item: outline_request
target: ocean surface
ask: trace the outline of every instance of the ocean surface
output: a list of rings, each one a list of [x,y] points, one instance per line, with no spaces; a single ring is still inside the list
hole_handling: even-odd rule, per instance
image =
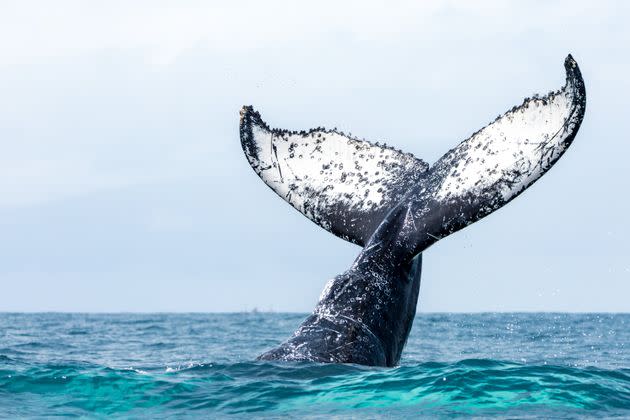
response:
[[[611,417],[630,418],[630,314],[418,314],[399,368],[385,368],[307,363],[273,363],[253,361],[257,355],[288,337],[307,314],[249,313],[223,314],[20,314],[0,313],[0,418],[52,416],[182,418],[194,417],[319,418],[437,417],[558,418]]]

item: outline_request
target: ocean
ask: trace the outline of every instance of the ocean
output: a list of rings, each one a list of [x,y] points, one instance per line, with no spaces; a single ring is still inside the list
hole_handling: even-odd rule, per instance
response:
[[[16,418],[59,416],[145,418],[261,418],[419,418],[541,418],[630,417],[630,314],[493,313],[483,314],[418,314],[399,367],[389,368],[307,363],[274,363],[254,361],[257,355],[288,337],[307,314],[257,313],[212,314],[76,314],[54,313],[30,314],[4,313],[0,315],[0,418]]]

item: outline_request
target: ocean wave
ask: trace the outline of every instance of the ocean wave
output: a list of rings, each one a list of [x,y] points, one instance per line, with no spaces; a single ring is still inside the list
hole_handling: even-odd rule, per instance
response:
[[[0,370],[0,407],[6,408],[6,395],[36,394],[51,402],[50,406],[62,411],[69,407],[84,414],[130,414],[139,409],[151,409],[154,415],[183,413],[199,410],[217,414],[234,414],[256,412],[261,414],[302,413],[340,414],[357,409],[365,411],[387,409],[421,414],[482,415],[488,410],[502,410],[511,415],[520,411],[528,415],[537,410],[582,410],[583,414],[612,413],[616,410],[630,414],[630,369],[609,369],[550,365],[531,365],[488,359],[469,359],[450,363],[424,363],[390,369],[345,365],[302,363],[276,363],[248,362],[228,364],[203,363],[177,369],[158,367],[116,369],[88,364],[29,365],[17,366],[11,363]],[[7,364],[6,355],[0,362]]]
[[[419,417],[578,418],[630,418],[630,354],[628,350],[630,314],[418,314],[399,367],[390,368],[308,363],[277,363],[254,361],[257,355],[289,336],[306,314],[240,313],[234,314],[0,314],[0,419],[49,416],[169,418],[176,417],[265,417],[269,418],[390,417],[415,418]]]

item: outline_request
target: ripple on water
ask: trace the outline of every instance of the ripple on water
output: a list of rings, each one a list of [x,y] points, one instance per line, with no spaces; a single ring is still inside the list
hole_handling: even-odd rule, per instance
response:
[[[626,325],[629,315],[480,314],[476,315],[422,315],[417,318],[401,366],[392,369],[345,365],[302,363],[274,363],[253,361],[268,345],[284,339],[302,319],[301,315],[266,314],[152,315],[84,315],[49,314],[53,319],[39,326],[29,315],[0,316],[0,330],[10,323],[13,329],[23,328],[26,335],[9,335],[0,351],[0,417],[24,417],[40,415],[108,415],[152,417],[247,415],[278,417],[302,416],[497,417],[630,417],[630,360],[626,346],[630,338]],[[79,325],[90,334],[67,334]]]

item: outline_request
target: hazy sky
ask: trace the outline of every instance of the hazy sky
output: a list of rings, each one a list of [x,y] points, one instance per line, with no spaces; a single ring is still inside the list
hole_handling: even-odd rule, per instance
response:
[[[381,140],[430,162],[530,94],[557,89],[564,84],[563,60],[570,51],[581,66],[587,89],[587,115],[572,148],[542,180],[502,210],[435,245],[425,253],[419,311],[630,311],[630,232],[628,186],[630,67],[630,10],[627,2],[492,2],[240,1],[236,2],[80,1],[33,2],[22,0],[0,2],[0,311],[231,311],[244,310],[311,311],[326,280],[346,269],[360,250],[317,227],[269,190],[247,165],[238,139],[238,111],[243,104],[253,104],[271,126],[292,129],[333,126],[367,139]]]

